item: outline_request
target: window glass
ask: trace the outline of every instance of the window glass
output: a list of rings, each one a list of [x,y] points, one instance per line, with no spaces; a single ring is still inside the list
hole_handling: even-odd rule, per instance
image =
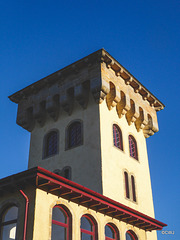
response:
[[[130,230],[126,232],[126,240],[138,240],[138,239],[135,233],[131,230]]]
[[[19,209],[15,206],[12,207],[7,209],[4,214],[3,217],[2,223],[3,222],[5,222],[10,221],[16,219],[17,219],[18,210]]]
[[[120,149],[123,150],[122,139],[122,134],[120,128],[115,124],[113,124],[113,138],[114,146],[115,146]]]
[[[73,122],[68,128],[68,148],[70,148],[81,145],[82,143],[82,130],[81,123],[79,122]]]
[[[54,207],[53,209],[53,213],[52,217],[53,215],[52,219],[56,221],[62,222],[63,223],[67,223],[67,218],[65,212],[64,214],[64,210],[63,212],[59,207]]]
[[[109,238],[114,239],[115,237],[115,235],[114,231],[110,226],[106,225],[105,228],[105,236]]]
[[[52,233],[51,240],[56,240],[60,239],[63,240],[67,239],[67,229],[61,226],[54,224],[52,224]]]
[[[129,135],[129,146],[130,156],[138,160],[137,147],[136,141],[133,136]]]
[[[46,157],[56,154],[58,149],[58,133],[55,131],[53,131],[49,133],[46,137],[45,151],[46,153],[45,155]]]
[[[85,233],[81,232],[81,240],[93,240],[93,236]]]
[[[16,229],[17,225],[18,209],[16,206],[11,206],[13,207],[8,208],[4,213],[2,217],[2,221],[0,225],[1,227],[1,240],[9,240],[16,239]]]
[[[81,220],[81,228],[89,231],[92,231],[92,224],[88,218],[86,217],[82,217]]]
[[[131,181],[132,189],[133,201],[137,202],[136,201],[136,196],[135,183],[134,176],[131,176]]]
[[[130,198],[129,187],[128,173],[126,172],[124,172],[125,184],[126,197],[129,198]]]

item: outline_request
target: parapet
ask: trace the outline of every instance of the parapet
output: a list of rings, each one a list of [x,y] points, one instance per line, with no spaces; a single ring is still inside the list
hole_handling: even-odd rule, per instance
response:
[[[134,123],[138,131],[143,130],[144,135],[146,138],[158,131],[158,126],[156,112],[164,108],[164,105],[149,91],[131,74],[106,51],[101,49],[48,76],[9,96],[10,100],[18,104],[17,124],[29,131],[32,131],[36,123],[41,127],[45,124],[47,116],[48,114],[55,122],[60,116],[60,109],[62,109],[70,115],[73,113],[74,101],[77,101],[84,110],[88,107],[88,103],[89,95],[92,94],[97,104],[101,104],[105,100],[110,111],[114,106],[120,119],[124,114],[129,125]]]

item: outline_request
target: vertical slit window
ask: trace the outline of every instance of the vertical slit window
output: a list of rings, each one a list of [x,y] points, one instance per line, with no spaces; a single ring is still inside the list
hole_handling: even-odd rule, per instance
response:
[[[67,134],[68,141],[67,144],[68,149],[71,148],[78,146],[82,144],[82,126],[81,122],[77,121],[75,122],[74,122],[68,127]]]
[[[128,173],[126,172],[124,172],[125,188],[126,196],[128,198],[130,198],[129,187]]]
[[[132,191],[133,201],[136,202],[136,194],[135,185],[135,181],[134,176],[131,176],[131,183]]]
[[[13,207],[8,208],[4,213],[2,217],[0,229],[1,235],[1,240],[16,239],[16,232],[17,224],[18,208],[15,206],[11,206]]]
[[[130,156],[136,159],[137,160],[138,160],[137,145],[135,138],[131,135],[129,135],[129,146]]]
[[[122,133],[119,127],[117,126],[119,125],[113,124],[113,138],[114,146],[115,146],[120,149],[123,150],[122,135]]]

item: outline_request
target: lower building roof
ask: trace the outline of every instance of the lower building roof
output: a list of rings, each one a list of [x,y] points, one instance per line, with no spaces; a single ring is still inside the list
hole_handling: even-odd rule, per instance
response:
[[[9,176],[0,180],[0,195],[4,194],[4,193],[22,189],[28,185],[32,185],[47,192],[69,200],[78,204],[84,206],[88,208],[104,214],[137,227],[144,230],[149,231],[156,230],[160,230],[167,225],[153,218],[131,208],[124,205],[105,196],[83,186],[58,175],[40,167],[37,167]]]

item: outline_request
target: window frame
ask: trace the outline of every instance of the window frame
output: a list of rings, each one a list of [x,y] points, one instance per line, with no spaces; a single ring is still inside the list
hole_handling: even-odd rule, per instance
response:
[[[43,157],[42,158],[43,160],[54,156],[58,154],[59,152],[59,130],[57,129],[53,129],[49,130],[44,136],[43,143],[43,155],[42,153]],[[54,132],[56,132],[57,136],[57,149],[56,153],[50,154],[52,155],[47,155],[47,141],[50,134]]]
[[[113,123],[112,127],[113,137],[113,146],[121,150],[122,151],[124,151],[123,142],[122,130],[121,129],[117,123]],[[114,126],[116,128],[119,134],[119,139],[120,139],[119,143],[120,141],[120,146],[118,147],[114,140],[116,137],[113,136],[115,136],[114,131]]]
[[[16,240],[18,235],[17,231],[18,227],[19,217],[18,218],[19,214],[19,207],[15,204],[9,204],[11,205],[7,205],[2,211],[0,215],[1,216],[0,219],[0,240],[2,239],[2,232],[3,234],[2,228],[5,226],[12,225],[10,224],[16,223],[16,229],[15,240]],[[17,209],[17,215],[16,219],[10,220],[11,221],[2,222],[3,217],[5,217],[5,215],[10,208],[13,208],[11,207],[16,207]]]
[[[64,240],[71,240],[72,238],[72,217],[70,212],[68,208],[63,205],[55,205],[52,209],[52,214],[51,229],[51,239],[52,237],[52,224],[53,224],[66,228],[66,233],[67,231],[66,239]],[[55,220],[53,220],[53,210],[54,208],[58,208],[66,215],[67,223],[63,223]]]
[[[106,237],[106,233],[105,236],[105,240],[119,240],[119,232],[117,228],[114,224],[110,223],[108,223],[104,226],[106,227],[107,226],[111,228],[113,230],[114,234],[114,238],[112,238]]]
[[[135,232],[131,230],[129,230],[125,233],[127,234],[131,235],[129,236],[132,237],[132,240],[138,240],[138,238]],[[125,235],[125,237],[126,237],[126,236]]]
[[[83,135],[84,137],[83,126],[83,121],[79,119],[77,119],[72,121],[67,125],[66,129],[65,138],[65,150],[69,150],[80,146],[83,145],[83,140],[84,142]],[[74,125],[75,123],[79,123],[80,125],[81,136],[80,143],[73,146],[70,146],[70,127]]]
[[[97,223],[94,218],[90,215],[89,214],[85,214],[81,216],[80,223],[80,233],[83,233],[87,234],[91,236],[92,236],[93,239],[91,240],[97,240],[97,232],[98,234],[97,227]],[[88,230],[84,229],[81,228],[81,221],[83,217],[87,218],[90,222],[92,225],[93,232],[92,230],[92,232]],[[82,240],[82,234],[81,235],[81,240]]]
[[[137,160],[138,161],[139,160],[138,157],[138,153],[137,142],[134,136],[130,134],[128,137],[129,149],[129,153],[130,157],[131,157]],[[135,156],[133,156],[132,145],[130,145],[130,138],[133,142],[135,151]]]

